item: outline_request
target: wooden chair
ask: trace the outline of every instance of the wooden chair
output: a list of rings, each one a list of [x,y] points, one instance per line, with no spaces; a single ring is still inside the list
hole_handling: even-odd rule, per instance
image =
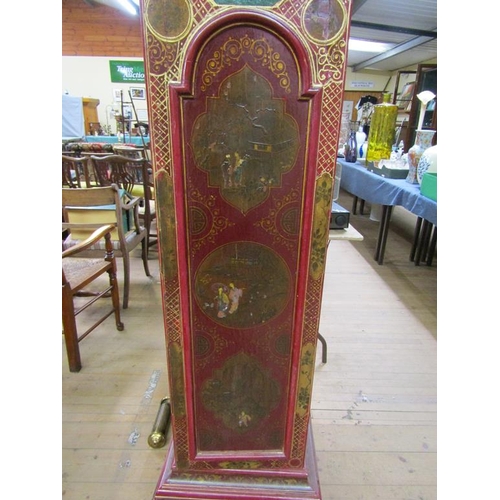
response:
[[[144,147],[137,147],[127,146],[116,144],[113,147],[113,152],[118,155],[123,156],[130,158],[145,158],[144,151]]]
[[[148,249],[157,243],[157,234],[151,231],[152,224],[156,219],[156,208],[152,168],[151,163],[144,158],[136,158],[119,155],[109,155],[107,156],[91,156],[95,171],[101,186],[109,185],[114,183],[134,196],[142,198],[139,208],[139,217],[143,222],[147,230],[147,247]]]
[[[69,230],[69,234],[63,242],[63,248],[69,248],[87,238],[89,233],[88,224],[96,226],[110,223],[116,226],[111,235],[111,239],[116,256],[123,258],[124,277],[123,309],[128,308],[130,280],[130,253],[140,245],[144,269],[147,276],[151,276],[149,271],[147,255],[147,229],[140,224],[138,212],[140,198],[131,196],[114,184],[110,186],[79,189],[63,188],[62,193],[63,221],[73,225]],[[101,242],[93,245],[85,251],[88,256],[101,255],[104,248]],[[74,224],[79,224],[84,227],[79,227]]]
[[[62,156],[62,186],[71,188],[94,187],[98,185],[96,181],[91,162],[89,157],[68,156],[64,154]]]
[[[111,235],[114,225],[106,225],[97,229],[86,239],[62,252],[62,323],[70,372],[77,372],[81,370],[81,360],[79,342],[87,336],[106,319],[114,313],[115,317],[116,328],[121,331],[125,328],[120,317],[120,307],[118,285],[116,277],[116,263],[111,240]],[[82,334],[78,334],[76,317],[100,299],[111,297],[112,306],[111,310],[107,310]],[[105,255],[98,259],[80,257],[81,253],[94,245],[99,241],[104,241],[105,247]],[[107,272],[110,281],[103,290],[103,283],[99,283],[95,288],[99,288],[99,292],[89,292],[87,288]],[[76,296],[93,297],[76,309],[74,300]],[[71,228],[71,224],[63,224],[63,229]]]
[[[114,153],[123,156],[134,158],[144,158],[149,161],[151,160],[150,143],[147,143],[143,146],[132,146],[122,145],[116,144],[118,145],[113,145],[113,149]]]

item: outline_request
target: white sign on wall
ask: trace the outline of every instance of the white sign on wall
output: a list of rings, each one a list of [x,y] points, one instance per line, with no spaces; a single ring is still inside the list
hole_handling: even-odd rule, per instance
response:
[[[352,119],[352,114],[354,106],[354,105],[353,101],[345,101],[343,102],[342,115],[344,116],[348,116],[349,120]]]
[[[360,89],[367,88],[373,88],[374,86],[374,82],[372,81],[351,81],[351,82],[350,86],[353,88],[362,88]]]

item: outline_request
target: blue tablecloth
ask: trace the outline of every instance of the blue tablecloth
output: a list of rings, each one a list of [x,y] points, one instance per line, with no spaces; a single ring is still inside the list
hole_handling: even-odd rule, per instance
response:
[[[407,210],[437,226],[437,202],[420,194],[420,185],[410,184],[404,179],[390,179],[382,177],[367,170],[365,166],[357,162],[353,164],[337,157],[336,161],[342,165],[341,179],[340,184],[341,188],[363,200],[373,204],[388,205],[392,206],[399,205],[403,207]]]

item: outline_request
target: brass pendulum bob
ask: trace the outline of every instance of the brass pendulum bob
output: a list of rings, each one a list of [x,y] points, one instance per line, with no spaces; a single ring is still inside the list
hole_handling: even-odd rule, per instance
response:
[[[168,424],[170,419],[171,407],[169,398],[164,398],[161,402],[151,433],[148,438],[148,443],[150,447],[155,448],[160,448],[164,446],[166,442],[166,432]]]

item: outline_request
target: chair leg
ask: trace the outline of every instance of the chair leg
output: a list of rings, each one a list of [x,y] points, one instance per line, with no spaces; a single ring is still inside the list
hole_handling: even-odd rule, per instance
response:
[[[146,256],[146,260],[150,259],[149,258],[149,229],[147,229],[147,235],[145,239],[146,241],[146,246],[145,244],[146,249],[145,250]]]
[[[124,280],[123,306],[123,309],[127,309],[128,307],[129,292],[130,276],[130,257],[128,252],[124,252],[123,255]]]
[[[148,241],[146,237],[141,241],[142,251],[142,258],[145,272],[146,276],[150,277],[151,275],[149,270],[148,261]]]
[[[119,297],[118,282],[116,276],[116,270],[109,270],[108,272],[110,285],[112,286],[111,297],[114,311],[116,327],[118,331],[123,331],[125,325],[121,322]]]
[[[73,296],[66,291],[63,286],[62,297],[62,319],[64,334],[66,348],[68,360],[69,368],[71,372],[79,372],[82,366],[81,361],[75,315],[73,299]]]
[[[149,216],[147,215],[146,214],[144,220],[147,233],[146,240],[146,259],[149,259],[149,254],[150,240],[151,234],[150,236],[151,228],[151,221]]]

